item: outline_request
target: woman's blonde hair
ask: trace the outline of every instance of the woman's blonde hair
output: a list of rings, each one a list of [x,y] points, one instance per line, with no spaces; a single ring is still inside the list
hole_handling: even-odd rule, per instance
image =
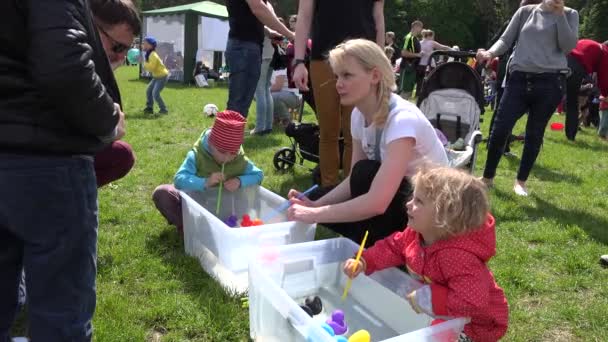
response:
[[[374,114],[373,121],[377,126],[383,126],[387,119],[389,112],[390,95],[396,90],[395,75],[390,61],[386,55],[383,49],[373,42],[363,39],[354,39],[344,42],[329,52],[329,61],[334,72],[340,69],[344,62],[345,56],[350,56],[356,60],[366,71],[370,72],[374,69],[378,70],[381,76],[377,91],[377,95],[380,100],[380,109]]]
[[[422,31],[422,37],[426,39],[426,38],[433,37],[434,37],[435,34],[434,31],[433,31],[429,29],[425,29],[423,30]]]
[[[440,167],[420,171],[413,177],[413,184],[416,191],[420,191],[428,200],[432,201],[435,213],[435,226],[445,232],[445,237],[458,235],[478,229],[486,221],[490,208],[489,201],[485,184],[480,180],[461,170],[444,167]]]

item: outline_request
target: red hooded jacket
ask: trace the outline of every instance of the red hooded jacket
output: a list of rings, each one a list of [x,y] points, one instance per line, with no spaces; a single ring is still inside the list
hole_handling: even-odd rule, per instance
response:
[[[495,220],[489,213],[486,222],[478,229],[469,233],[444,240],[438,241],[429,246],[423,246],[421,235],[408,227],[402,232],[398,232],[378,242],[372,247],[366,250],[362,255],[367,265],[366,275],[390,267],[405,265],[411,276],[430,286],[432,309],[432,316],[471,317],[471,322],[465,326],[464,333],[476,342],[497,341],[506,333],[508,322],[508,304],[503,291],[496,282],[492,273],[486,264],[496,252]]]
[[[570,55],[580,62],[584,67],[587,73],[590,74],[596,72],[598,81],[598,87],[603,96],[608,97],[608,46],[589,39],[580,39],[575,48],[571,51]]]

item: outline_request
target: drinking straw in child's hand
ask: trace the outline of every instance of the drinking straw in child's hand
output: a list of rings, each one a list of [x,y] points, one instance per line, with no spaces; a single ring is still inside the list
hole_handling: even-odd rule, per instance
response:
[[[287,200],[264,217],[262,219],[263,222],[267,222],[269,221],[277,215],[286,210],[290,207],[291,203],[290,200]],[[318,188],[318,187],[317,183],[305,191],[299,194],[294,198],[298,199],[301,199],[308,195],[313,191]]]
[[[354,272],[359,265],[359,261],[361,257],[364,248],[368,235],[368,231],[366,231],[363,238],[362,242],[356,255],[355,262],[353,266],[354,269],[352,271]],[[342,296],[342,302],[346,299],[348,292],[352,284],[352,280],[349,276]]]
[[[216,216],[220,215],[219,214],[221,204],[221,200],[223,187],[223,181],[222,181],[219,183],[218,196],[216,210]],[[223,177],[224,174],[224,168],[225,164],[222,164],[221,173]]]

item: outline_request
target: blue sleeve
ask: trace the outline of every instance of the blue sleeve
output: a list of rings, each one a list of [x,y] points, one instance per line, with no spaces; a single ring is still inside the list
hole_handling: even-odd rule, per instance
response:
[[[195,156],[193,151],[189,151],[186,158],[177,172],[174,178],[174,184],[177,189],[181,190],[200,191],[204,190],[206,182],[206,178],[202,178],[197,176],[196,167]]]
[[[260,185],[264,177],[263,171],[256,166],[250,161],[248,159],[248,163],[242,176],[238,176],[241,183],[242,188],[254,185]]]

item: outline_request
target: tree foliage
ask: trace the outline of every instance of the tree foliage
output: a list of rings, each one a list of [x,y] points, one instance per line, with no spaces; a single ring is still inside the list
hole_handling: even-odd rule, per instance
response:
[[[425,27],[435,30],[437,40],[447,45],[458,45],[463,48],[474,49],[481,47],[487,47],[489,40],[512,15],[517,9],[521,0],[385,0],[385,18],[386,30],[395,32],[399,43],[409,30],[410,23],[415,20],[423,20]],[[605,20],[608,16],[608,0],[567,0],[567,6],[577,9],[580,15],[580,36],[603,42],[608,40],[608,25]],[[142,10],[154,9],[196,2],[196,0],[135,0]],[[277,14],[284,18],[297,12],[298,0],[271,0]],[[224,4],[224,0],[212,0],[215,2]]]

